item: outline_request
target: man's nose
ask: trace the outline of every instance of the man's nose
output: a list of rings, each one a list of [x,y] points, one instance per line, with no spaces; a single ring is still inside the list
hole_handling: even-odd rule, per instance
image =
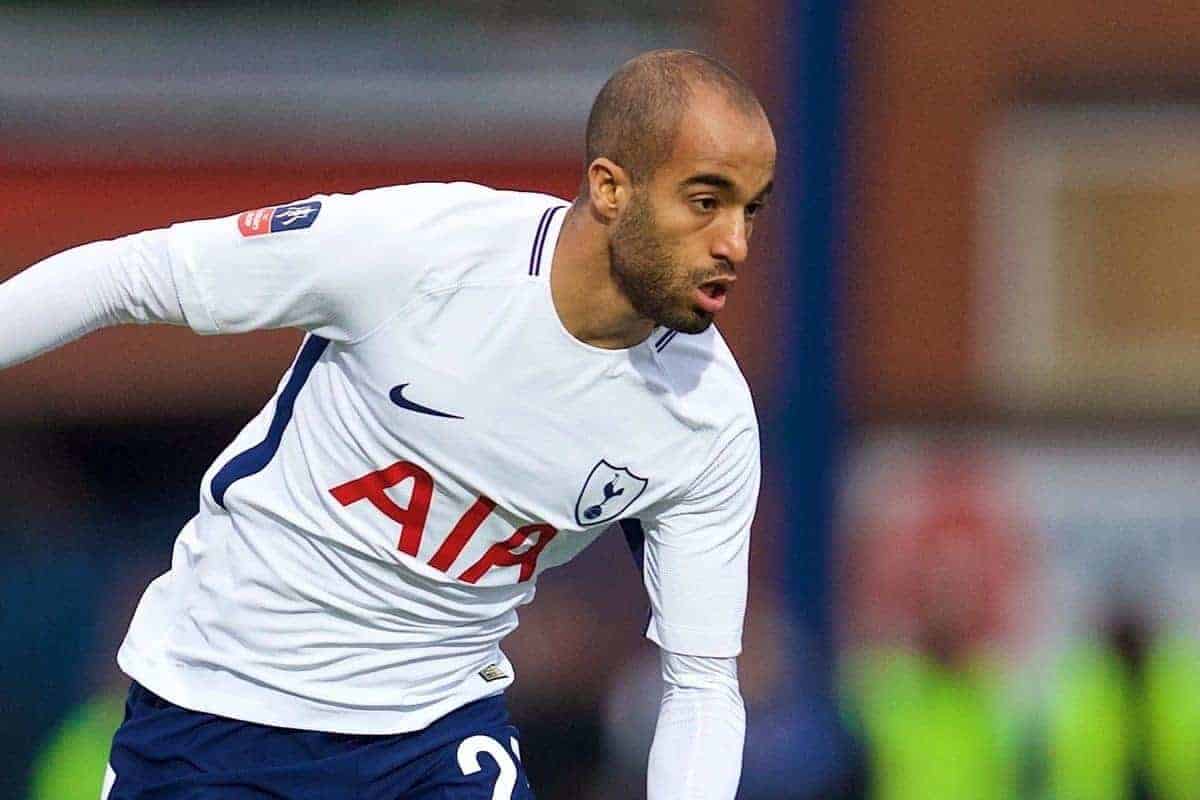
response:
[[[746,222],[743,215],[739,213],[723,230],[720,236],[715,240],[712,250],[713,256],[735,265],[742,263],[748,256],[748,232]]]

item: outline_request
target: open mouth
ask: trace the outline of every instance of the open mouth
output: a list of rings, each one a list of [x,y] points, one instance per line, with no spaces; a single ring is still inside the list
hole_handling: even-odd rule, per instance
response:
[[[695,297],[699,306],[705,311],[711,314],[720,311],[725,303],[729,286],[732,282],[733,278],[722,278],[703,283],[695,290]]]

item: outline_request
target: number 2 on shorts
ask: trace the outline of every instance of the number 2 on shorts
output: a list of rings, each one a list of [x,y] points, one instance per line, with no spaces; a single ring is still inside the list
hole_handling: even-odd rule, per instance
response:
[[[457,758],[460,769],[465,776],[476,774],[482,769],[479,759],[480,754],[485,753],[491,756],[499,768],[499,774],[492,793],[492,800],[511,800],[515,789],[518,771],[515,761],[497,740],[484,735],[475,735],[464,740],[458,747]]]

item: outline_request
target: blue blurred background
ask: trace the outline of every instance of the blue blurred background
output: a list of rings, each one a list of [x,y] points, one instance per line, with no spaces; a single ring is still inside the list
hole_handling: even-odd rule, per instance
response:
[[[328,192],[420,180],[466,180],[573,196],[581,168],[584,119],[595,92],[618,63],[655,46],[700,48],[730,63],[760,92],[780,141],[779,187],[722,326],[754,389],[764,437],[764,486],[754,537],[750,613],[741,671],[750,720],[741,800],[1051,798],[1200,798],[1200,393],[1200,83],[1200,18],[1190,2],[907,0],[593,3],[441,0],[437,3],[0,3],[0,279],[73,244]],[[94,797],[124,686],[114,655],[141,589],[168,566],[172,539],[194,510],[201,472],[269,396],[300,340],[293,331],[210,339],[162,328],[106,330],[0,377],[0,800]],[[520,675],[510,695],[530,776],[543,800],[639,798],[658,699],[657,654],[641,637],[646,601],[623,541],[617,535],[546,578],[507,647]]]

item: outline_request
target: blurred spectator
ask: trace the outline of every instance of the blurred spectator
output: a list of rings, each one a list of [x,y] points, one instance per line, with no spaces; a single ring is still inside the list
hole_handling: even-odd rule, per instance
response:
[[[1200,703],[1195,689],[1200,685],[1200,644],[1191,635],[1160,635],[1148,616],[1116,601],[1099,638],[1082,638],[1069,645],[1057,662],[1046,703],[1043,763],[1047,798],[1054,800],[1190,800],[1200,795]]]
[[[1150,784],[1159,800],[1194,800],[1200,793],[1200,691],[1200,641],[1193,635],[1178,632],[1159,634],[1146,660],[1143,702],[1146,715],[1150,722],[1145,749]]]
[[[123,718],[125,691],[108,691],[97,694],[73,710],[55,730],[51,738],[39,752],[33,764],[29,800],[73,800],[99,797],[113,735]]]
[[[1000,800],[1021,797],[1019,721],[1009,701],[1004,663],[996,656],[1014,629],[1011,611],[1017,595],[1025,591],[1024,534],[1005,501],[996,476],[983,460],[968,452],[944,450],[889,476],[864,503],[843,565],[849,613],[845,623],[848,649],[844,668],[847,711],[867,750],[868,796],[874,800]]]

